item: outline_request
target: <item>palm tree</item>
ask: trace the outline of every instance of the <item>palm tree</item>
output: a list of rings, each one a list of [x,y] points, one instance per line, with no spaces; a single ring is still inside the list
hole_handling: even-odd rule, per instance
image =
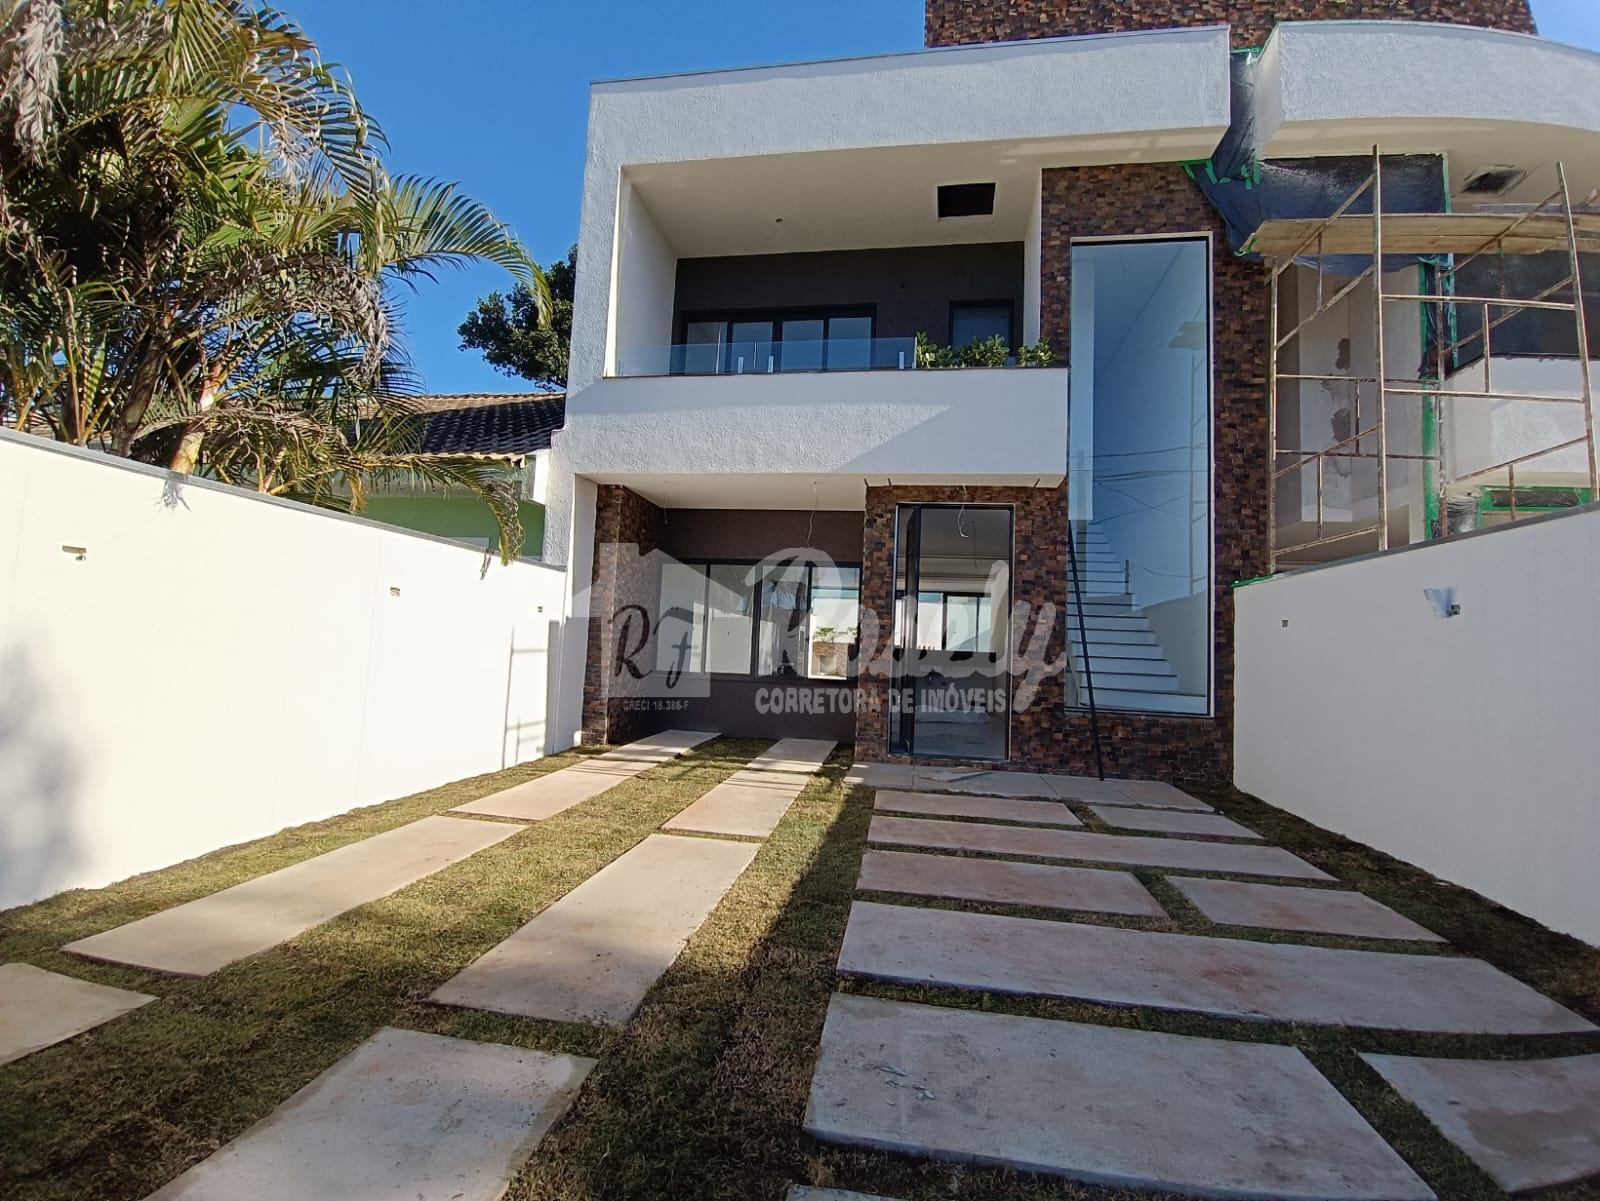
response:
[[[488,260],[505,268],[549,310],[549,287],[511,231],[450,183],[390,176],[382,163],[383,135],[301,29],[281,14],[244,0],[0,0],[0,413],[15,427],[319,503],[359,509],[371,482],[396,474],[472,488],[489,501],[502,525],[502,555],[520,545],[515,502],[493,471],[478,463],[421,455],[406,395],[417,386],[398,342],[394,290],[448,266]]]

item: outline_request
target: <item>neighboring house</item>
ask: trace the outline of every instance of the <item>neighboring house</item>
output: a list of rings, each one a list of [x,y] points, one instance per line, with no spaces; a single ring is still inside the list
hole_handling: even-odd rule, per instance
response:
[[[474,393],[431,395],[409,398],[408,404],[419,413],[423,426],[419,449],[428,453],[471,457],[501,463],[517,480],[524,539],[521,557],[540,558],[545,536],[544,504],[551,438],[564,421],[565,395],[561,393]],[[397,484],[370,496],[363,514],[375,520],[472,543],[498,551],[498,529],[492,513],[478,497],[464,491]]]
[[[1227,776],[1233,747],[1233,584],[1297,562],[1439,536],[1449,511],[1495,510],[1496,457],[1583,433],[1583,407],[1567,406],[1556,425],[1505,406],[1441,429],[1433,399],[1389,397],[1388,489],[1380,507],[1372,442],[1344,442],[1374,424],[1371,385],[1381,335],[1389,381],[1427,378],[1441,341],[1418,301],[1379,302],[1358,258],[1288,265],[1279,279],[1242,244],[1272,221],[1330,217],[1384,155],[1385,213],[1443,213],[1544,200],[1563,161],[1577,200],[1600,185],[1600,57],[1535,38],[1527,0],[1140,0],[928,0],[926,52],[595,83],[592,91],[565,430],[553,440],[545,558],[569,566],[573,592],[561,687],[570,727],[612,742],[665,726],[854,739],[861,760],[916,758],[1082,771],[1092,768],[1090,671],[1100,728],[1122,775]],[[1047,340],[1054,366],[918,370],[917,335],[950,346],[999,335],[1010,352]],[[1587,362],[1568,327],[1525,329],[1493,352],[1548,390],[1550,373]],[[1594,469],[1572,445],[1557,459],[1524,462],[1519,485],[1560,486],[1548,504],[1585,500]],[[1453,260],[1420,243],[1384,260],[1383,293],[1421,293]],[[1482,355],[1456,347],[1440,386],[1470,396]],[[1269,465],[1337,446],[1306,480],[1270,483]],[[1344,301],[1270,359],[1267,342],[1317,311],[1319,299]],[[1535,262],[1535,291],[1558,283],[1565,256]],[[827,562],[752,566],[800,547]],[[655,637],[641,651],[638,613]]]

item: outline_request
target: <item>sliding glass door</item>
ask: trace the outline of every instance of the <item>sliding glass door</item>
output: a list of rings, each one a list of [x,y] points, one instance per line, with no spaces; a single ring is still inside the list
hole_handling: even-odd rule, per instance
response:
[[[1071,254],[1071,398],[1069,424],[1069,506],[1079,573],[1069,596],[1069,641],[1075,661],[1068,692],[1073,704],[1085,705],[1091,668],[1097,705],[1140,711],[1197,714],[1209,712],[1212,641],[1212,561],[1210,242],[1204,238],[1074,242]]]

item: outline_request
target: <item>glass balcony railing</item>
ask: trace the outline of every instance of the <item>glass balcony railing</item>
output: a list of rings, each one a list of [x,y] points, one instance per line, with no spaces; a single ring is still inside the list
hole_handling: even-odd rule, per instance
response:
[[[916,367],[915,338],[832,338],[824,340],[796,340],[706,343],[624,348],[619,353],[615,375],[622,377],[682,375],[729,375],[836,371],[908,370]]]

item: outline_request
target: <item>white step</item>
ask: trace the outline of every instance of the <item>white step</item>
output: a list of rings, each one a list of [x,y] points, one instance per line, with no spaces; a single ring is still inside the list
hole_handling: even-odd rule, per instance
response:
[[[1101,640],[1091,636],[1088,640],[1092,658],[1097,661],[1102,658],[1109,659],[1164,660],[1164,653],[1161,647],[1153,643],[1137,644],[1126,644]],[[1074,632],[1070,640],[1075,652],[1081,651],[1081,641]]]
[[[1148,647],[1157,646],[1155,636],[1147,625],[1113,619],[1084,619],[1090,645],[1125,647],[1134,646]],[[1071,640],[1075,645],[1081,640],[1078,626],[1075,620],[1070,627]],[[1115,623],[1115,628],[1102,628],[1095,625],[1096,621]]]
[[[1095,691],[1096,707],[1106,709],[1150,710],[1186,714],[1203,714],[1206,709],[1206,698],[1192,695],[1154,693],[1138,690],[1128,690],[1102,687],[1097,676]],[[1087,699],[1080,696],[1080,707],[1086,706]]]
[[[1117,675],[1135,675],[1151,677],[1170,677],[1175,676],[1170,666],[1164,658],[1146,659],[1100,657],[1091,647],[1090,664],[1097,678],[1103,673]]]
[[[1081,619],[1082,627],[1090,632],[1092,638],[1096,630],[1151,634],[1148,621],[1144,616],[1121,610],[1111,615],[1096,612],[1089,606]],[[1080,619],[1074,611],[1069,616],[1069,627],[1075,631],[1079,629]]]
[[[1162,693],[1178,691],[1178,683],[1174,675],[1154,676],[1116,672],[1102,672],[1097,669],[1094,673],[1094,684],[1097,690],[1103,687],[1109,689]],[[1078,678],[1080,688],[1087,688],[1087,680],[1080,670]]]
[[[1114,597],[1085,597],[1082,609],[1083,616],[1087,619],[1096,617],[1111,618],[1128,618],[1145,621],[1143,614],[1134,614],[1127,600],[1120,600]],[[1069,602],[1068,611],[1068,618],[1075,622],[1079,611],[1075,602]]]

